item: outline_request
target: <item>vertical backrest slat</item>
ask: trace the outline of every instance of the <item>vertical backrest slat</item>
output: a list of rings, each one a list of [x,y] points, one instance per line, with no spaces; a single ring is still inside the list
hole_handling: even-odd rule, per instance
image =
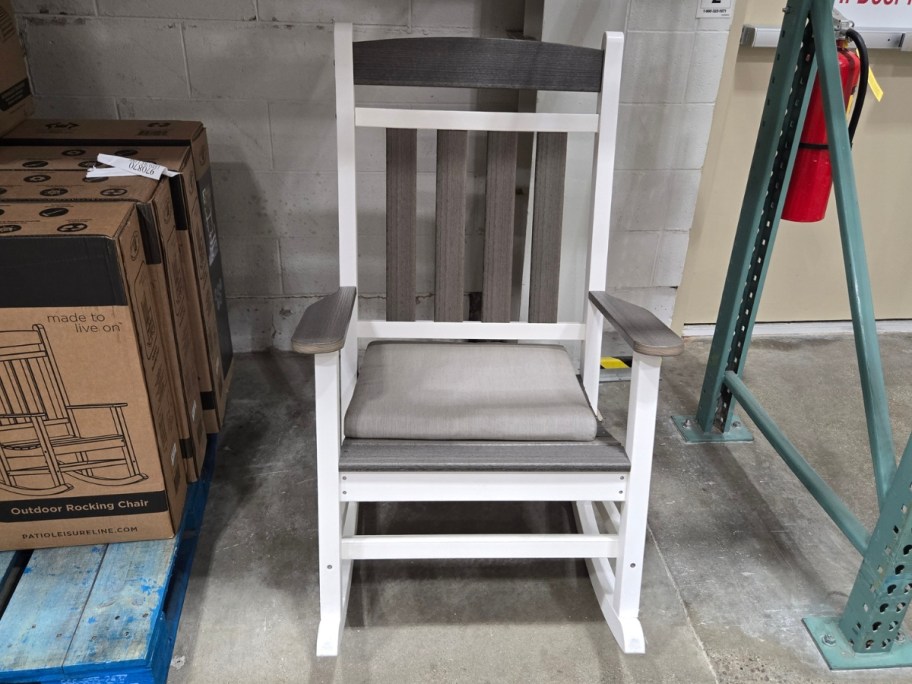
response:
[[[70,401],[58,366],[44,326],[36,325],[32,327],[39,336],[41,347],[46,356],[40,360],[42,371],[46,374],[48,390],[58,408],[55,417],[68,417],[75,427],[75,420],[69,407]]]
[[[49,376],[57,370],[50,365],[53,361],[42,326],[35,326],[31,332],[22,330],[0,332],[0,414],[47,413],[50,418],[64,417],[63,411],[58,409],[66,403],[57,383],[50,382]],[[29,422],[26,418],[3,419],[1,425],[13,425]]]
[[[11,362],[0,362],[0,414],[12,414],[21,412],[21,408],[13,391],[12,378],[10,371]],[[1,424],[10,424],[16,421],[12,419],[4,419]]]
[[[40,385],[38,379],[35,375],[32,359],[24,359],[13,363],[18,364],[18,374],[21,379],[20,381],[28,406],[30,410],[41,410],[49,414],[53,411],[47,404],[46,389],[42,382]]]
[[[508,322],[511,318],[512,264],[512,248],[514,224],[517,144],[517,132],[488,132],[484,261],[482,304],[482,320],[486,322]]]
[[[44,410],[43,402],[38,394],[38,389],[24,360],[19,359],[9,362],[9,368],[11,379],[12,391],[18,405],[18,410],[22,412],[40,412]]]
[[[387,321],[415,321],[416,295],[416,258],[417,246],[416,233],[417,211],[417,131],[413,129],[387,129],[387,209],[386,216],[387,238]]]
[[[45,398],[45,403],[49,418],[58,418],[64,416],[64,410],[60,396],[55,390],[56,386],[49,371],[47,358],[40,358],[36,359],[30,359],[28,363],[30,370],[32,376],[39,387],[40,394]]]
[[[456,322],[463,321],[465,230],[466,221],[467,131],[440,130],[437,134],[436,220],[436,265],[435,320]]]
[[[53,374],[48,359],[44,358],[30,359],[28,363],[32,377],[36,383],[40,394],[43,399],[46,411],[49,419],[58,419],[67,417],[67,409],[59,389],[59,381]]]
[[[29,412],[30,408],[21,387],[21,383],[19,379],[15,360],[11,360],[4,364],[5,376],[4,380],[5,382],[11,413],[25,413]]]
[[[538,133],[536,149],[530,276],[529,322],[548,323],[557,322],[563,209],[567,150],[567,133]]]

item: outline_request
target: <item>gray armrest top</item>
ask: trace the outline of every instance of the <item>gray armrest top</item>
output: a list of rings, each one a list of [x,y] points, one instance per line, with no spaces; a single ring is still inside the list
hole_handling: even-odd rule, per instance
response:
[[[589,298],[592,302],[637,353],[652,356],[674,356],[683,352],[683,341],[649,311],[645,309],[602,292],[590,291]]]
[[[321,299],[306,309],[292,339],[292,349],[296,352],[306,354],[315,354],[332,352],[341,349],[344,344],[355,301],[356,287],[342,287],[336,292]]]

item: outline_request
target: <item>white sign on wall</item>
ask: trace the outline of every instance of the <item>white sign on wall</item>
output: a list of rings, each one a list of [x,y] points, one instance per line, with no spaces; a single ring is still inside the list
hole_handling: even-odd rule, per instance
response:
[[[855,22],[856,26],[860,28],[908,29],[912,27],[912,0],[837,0],[834,7],[847,18]]]
[[[700,0],[697,11],[697,18],[730,18],[732,15],[732,0]]]

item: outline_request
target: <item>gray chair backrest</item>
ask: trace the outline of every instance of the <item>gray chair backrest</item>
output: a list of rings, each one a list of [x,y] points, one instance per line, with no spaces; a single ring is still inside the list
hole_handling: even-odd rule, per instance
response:
[[[354,42],[353,47],[354,85],[409,86],[600,92],[605,52],[595,49],[525,40],[471,38],[418,38]],[[416,315],[417,191],[417,129],[386,129],[387,321],[414,321]],[[435,321],[463,321],[464,306],[468,136],[466,130],[437,130]],[[487,322],[510,322],[511,308],[518,133],[514,131],[488,131],[481,320]],[[567,132],[537,132],[530,268],[529,323],[556,323],[567,147]]]

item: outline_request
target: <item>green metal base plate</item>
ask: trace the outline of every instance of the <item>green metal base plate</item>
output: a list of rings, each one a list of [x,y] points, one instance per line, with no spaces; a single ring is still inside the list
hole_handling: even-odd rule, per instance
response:
[[[831,670],[846,670],[912,667],[912,640],[901,631],[889,652],[856,653],[838,626],[839,617],[807,617],[803,621],[811,636]]]
[[[673,415],[672,419],[686,443],[690,443],[751,442],[755,439],[751,433],[736,416],[732,422],[732,426],[728,432],[704,432],[697,421],[693,416]]]

